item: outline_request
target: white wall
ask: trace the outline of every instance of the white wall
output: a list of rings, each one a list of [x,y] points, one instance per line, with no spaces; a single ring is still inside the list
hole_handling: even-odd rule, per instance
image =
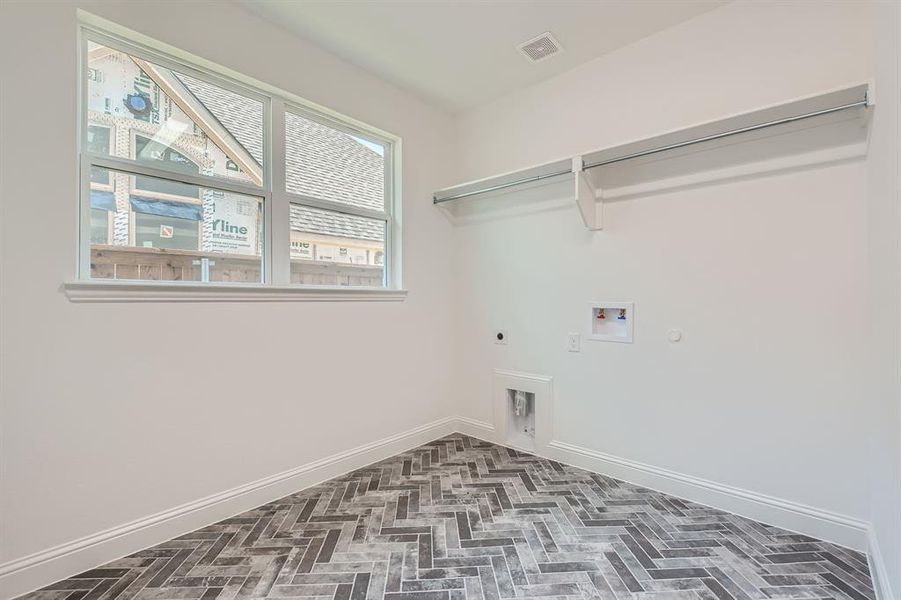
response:
[[[556,439],[589,449],[865,520],[869,514],[863,357],[866,331],[866,165],[860,160],[641,197],[608,205],[604,232],[586,232],[575,207],[460,226],[456,234],[457,314],[460,395],[465,416],[491,422],[491,368],[507,368],[554,376]],[[871,76],[868,4],[860,3],[788,3],[736,2],[628,46],[548,81],[465,114],[460,121],[464,180],[556,159],[865,80]],[[566,352],[566,333],[586,331],[586,302],[596,299],[631,299],[637,303],[634,345],[585,342],[580,354]],[[495,346],[490,335],[496,326],[509,329],[509,346]],[[684,342],[672,346],[665,338],[670,326],[684,329]]]
[[[452,122],[439,111],[226,2],[2,2],[2,163],[2,401],[0,469],[1,563],[247,483],[450,415],[450,320],[435,317],[449,313],[451,227],[430,205],[430,192],[443,183]],[[76,6],[100,16],[404,137],[405,282],[410,296],[402,303],[71,304],[59,287],[75,277],[76,219]]]
[[[866,363],[867,309],[894,315],[893,279],[884,279],[886,293],[867,293],[867,281],[898,267],[866,260],[896,243],[898,233],[882,221],[897,209],[880,189],[891,189],[893,147],[883,124],[875,162],[851,161],[611,203],[605,232],[588,234],[573,206],[453,228],[430,203],[430,191],[447,184],[575,154],[870,78],[868,4],[735,2],[453,120],[369,75],[226,3],[87,2],[3,2],[0,23],[3,78],[0,229],[0,564],[460,412],[465,417],[491,421],[491,370],[498,366],[555,376],[557,440],[862,519],[870,519],[870,461],[898,441],[898,405],[887,375],[881,409],[865,400],[870,373]],[[73,278],[76,224],[75,57],[76,6],[404,137],[405,281],[410,297],[400,304],[70,304],[59,284]],[[565,352],[566,332],[583,330],[588,299],[635,299],[638,319],[632,346],[584,342],[579,355]],[[873,485],[873,516],[887,560],[898,564],[897,484],[879,479]],[[495,346],[490,338],[495,326],[510,330],[509,346]],[[665,342],[668,327],[685,329],[680,346]],[[364,368],[353,373],[330,357],[340,354]],[[871,450],[864,442],[875,422],[884,425]],[[898,469],[897,447],[878,469]],[[882,182],[863,199],[867,176]],[[221,352],[195,351],[199,338]],[[37,125],[20,115],[42,113]]]
[[[875,558],[881,560],[894,593],[901,594],[901,347],[901,205],[901,4],[894,2],[879,3],[875,21],[877,110],[872,128],[868,160],[868,223],[870,296],[868,310],[871,316],[870,371],[874,404],[869,414],[873,480],[871,492],[873,502],[872,522],[879,553]]]
[[[459,124],[462,166],[461,180],[475,179],[642,138],[681,127],[850,84],[859,83],[871,76],[869,4],[865,2],[776,2],[739,0],[632,44],[551,79],[463,114]]]

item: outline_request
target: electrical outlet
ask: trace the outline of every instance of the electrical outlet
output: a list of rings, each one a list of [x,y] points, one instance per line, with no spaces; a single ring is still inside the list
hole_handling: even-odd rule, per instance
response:
[[[508,337],[506,330],[498,329],[495,334],[495,344],[502,345],[506,345]]]
[[[580,344],[580,333],[568,333],[568,352],[580,352],[581,349]]]

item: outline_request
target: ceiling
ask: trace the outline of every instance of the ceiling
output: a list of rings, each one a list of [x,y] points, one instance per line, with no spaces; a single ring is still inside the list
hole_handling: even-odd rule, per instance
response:
[[[386,0],[296,1],[237,0],[240,5],[265,19],[282,26],[321,47],[434,104],[454,113],[483,104],[513,91],[554,76],[601,55],[725,4],[727,0],[451,0],[390,1]],[[518,44],[550,30],[563,47],[565,51],[538,63],[532,63],[516,50]]]

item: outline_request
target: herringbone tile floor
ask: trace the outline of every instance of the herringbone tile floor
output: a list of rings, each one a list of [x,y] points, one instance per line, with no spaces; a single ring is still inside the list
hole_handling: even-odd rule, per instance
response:
[[[850,550],[596,474],[456,434],[46,587],[24,597],[30,600],[108,600],[217,599],[318,597],[339,600],[492,600],[517,597],[746,600],[771,598],[874,599],[865,556]]]

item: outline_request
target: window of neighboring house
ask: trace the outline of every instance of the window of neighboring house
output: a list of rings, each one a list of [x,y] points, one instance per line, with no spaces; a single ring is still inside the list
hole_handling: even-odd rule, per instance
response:
[[[90,227],[91,243],[98,245],[106,245],[110,243],[110,230],[111,226],[110,217],[110,212],[105,210],[92,208],[90,212]]]
[[[175,150],[147,137],[135,134],[134,139],[135,158],[138,162],[179,172],[196,175],[200,173],[198,165],[186,156]],[[134,190],[197,199],[197,187],[175,181],[137,175],[135,175]]]
[[[90,167],[91,204],[90,213],[90,239],[92,245],[107,245],[111,243],[112,237],[113,215],[116,210],[115,197],[110,191],[112,184],[111,175],[107,170],[97,167]],[[86,140],[89,151],[101,154],[106,154],[110,152],[112,139],[112,128],[106,125],[90,124],[87,129]],[[98,76],[94,81],[103,81]]]
[[[397,203],[392,182],[396,148],[392,139],[360,126],[304,109],[271,92],[261,90],[83,26],[83,122],[81,146],[83,155],[81,277],[168,281],[213,281],[340,286],[400,287],[395,273],[398,262]],[[284,227],[291,235],[276,248],[265,241],[263,233]],[[271,123],[285,123],[284,146],[275,146],[270,136]],[[270,160],[280,176],[278,181],[269,181]],[[286,217],[289,223],[269,222]]]
[[[99,154],[108,154],[111,150],[111,128],[108,126],[93,124],[89,124],[86,136],[87,147],[89,151]],[[91,169],[91,182],[97,184],[106,185],[110,184],[107,173],[100,169],[93,167]]]
[[[188,250],[198,250],[200,235],[198,221],[187,219],[135,212],[135,246],[143,248],[158,248]]]

